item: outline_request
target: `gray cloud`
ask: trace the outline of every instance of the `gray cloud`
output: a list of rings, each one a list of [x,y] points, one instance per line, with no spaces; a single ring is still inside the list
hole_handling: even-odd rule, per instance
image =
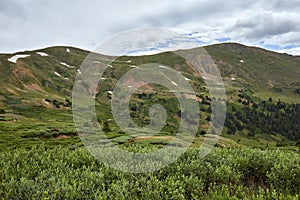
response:
[[[277,0],[272,2],[274,3],[272,4],[271,4],[273,9],[281,11],[290,11],[299,12],[300,6],[300,1],[298,0]]]
[[[158,14],[160,15],[153,14],[141,20],[149,21],[153,26],[170,26],[168,27],[177,26],[183,23],[189,22],[208,23],[212,20],[219,20],[220,22],[229,15],[232,14],[228,14],[235,11],[239,12],[246,9],[249,9],[256,4],[249,0],[243,1],[236,1],[230,0],[225,2],[220,0],[213,1],[195,1],[192,3],[186,3],[180,4],[170,5],[169,9],[165,10],[165,12]]]
[[[196,31],[202,33],[201,40],[213,43],[216,39],[227,37],[238,42],[255,45],[265,41],[277,45],[282,45],[289,41],[293,44],[300,44],[299,17],[300,1],[296,0],[257,1],[247,0],[229,0],[225,2],[220,0],[190,0],[182,1],[166,0],[162,1],[158,0],[147,1],[133,0],[116,1],[100,0],[81,1],[77,0],[44,1],[25,0],[21,1],[9,0],[0,0],[0,24],[2,28],[0,32],[0,52],[10,52],[56,45],[70,45],[92,50],[99,44],[113,35],[129,29],[153,26],[164,28],[170,28],[185,33]]]
[[[6,16],[13,18],[24,18],[25,16],[24,9],[14,0],[6,1],[8,0],[0,0],[0,14],[3,16],[1,17]]]
[[[284,13],[286,12],[280,13],[276,13],[267,11],[253,16],[238,20],[231,30],[233,32],[241,34],[244,38],[254,40],[252,39],[258,40],[263,38],[267,38],[271,36],[275,36],[297,31],[298,33],[300,24],[299,17],[292,14]]]

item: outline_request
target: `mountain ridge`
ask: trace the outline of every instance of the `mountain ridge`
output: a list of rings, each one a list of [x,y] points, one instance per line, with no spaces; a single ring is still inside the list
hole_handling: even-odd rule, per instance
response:
[[[263,94],[276,98],[282,96],[290,96],[284,100],[293,103],[299,102],[299,94],[300,83],[298,79],[300,76],[300,57],[269,51],[261,48],[251,47],[236,43],[223,43],[203,47],[214,60],[218,67],[224,80],[225,85],[232,87],[241,88],[246,87],[251,90],[261,98],[267,99],[268,97]],[[82,62],[90,52],[73,47],[63,46],[54,46],[32,51],[17,52],[12,54],[0,54],[0,68],[2,68],[0,75],[0,85],[5,92],[19,93],[23,90],[28,90],[25,83],[32,83],[34,87],[30,86],[32,91],[36,87],[40,91],[48,91],[49,87],[48,78],[53,86],[58,85],[49,92],[54,94],[63,87],[63,84],[59,84],[58,78],[63,78],[62,82],[67,82],[68,91],[61,90],[70,97],[71,93],[71,82],[74,81]],[[18,59],[18,62],[14,63],[8,60],[17,55],[27,55],[28,53],[30,56]],[[151,55],[148,57],[154,57],[162,54]],[[135,58],[143,58],[143,56],[138,56]],[[39,54],[44,53],[44,55]]]
[[[249,120],[257,119],[248,117],[249,113],[256,118],[266,114],[262,119],[266,118],[274,123],[280,123],[278,120],[288,120],[292,117],[296,118],[292,123],[297,124],[298,108],[292,105],[300,103],[299,93],[300,61],[299,57],[270,51],[255,47],[250,47],[235,43],[223,43],[204,47],[218,67],[223,78],[227,95],[229,118],[225,123],[225,135],[232,139],[232,134],[235,134],[235,141],[241,138],[246,142],[246,138],[251,137],[252,132],[259,136],[258,140],[266,141],[264,133],[274,126],[266,126],[262,123],[258,129],[252,126]],[[0,109],[5,113],[4,117],[11,119],[24,117],[28,120],[33,120],[37,123],[53,123],[53,119],[57,118],[58,122],[64,131],[75,134],[75,130],[70,131],[68,127],[73,127],[71,110],[72,102],[72,91],[75,78],[83,61],[90,52],[73,47],[63,46],[56,46],[47,48],[8,54],[0,54],[0,88]],[[114,67],[107,68],[102,78],[96,95],[97,107],[102,122],[110,121],[112,117],[109,110],[110,93],[113,89],[115,84],[122,75],[133,67],[146,63],[157,63],[174,68],[187,78],[195,91],[201,105],[201,118],[199,133],[205,133],[210,117],[210,97],[203,78],[196,76],[182,58],[172,52],[164,52],[159,54],[143,56],[122,56],[110,64]],[[146,103],[148,98],[161,104],[161,99],[167,99],[172,102],[165,105],[174,112],[172,107],[177,108],[176,103],[165,89],[155,86],[145,88],[145,93],[138,93],[133,96],[130,111],[136,121],[142,126],[148,124],[147,108],[151,105]],[[167,119],[170,127],[165,127],[164,132],[173,132],[177,125],[178,113]],[[296,129],[292,132],[282,134],[296,141],[299,136]],[[288,130],[286,125],[272,129],[275,135],[284,130]],[[279,136],[274,137],[270,142],[274,140],[278,142],[289,141]],[[116,132],[120,131],[115,124],[111,123],[112,130]],[[24,55],[20,58],[9,62],[16,55]],[[37,131],[34,135],[45,134],[44,128],[41,132]],[[51,113],[46,117],[42,112]],[[61,117],[69,122],[64,124]],[[242,119],[236,119],[237,115],[241,115]],[[286,112],[295,114],[285,116]],[[277,120],[277,112],[285,115],[279,114],[279,119]],[[53,134],[51,127],[49,134]],[[158,92],[158,97],[153,95]],[[21,131],[21,135],[27,134]]]

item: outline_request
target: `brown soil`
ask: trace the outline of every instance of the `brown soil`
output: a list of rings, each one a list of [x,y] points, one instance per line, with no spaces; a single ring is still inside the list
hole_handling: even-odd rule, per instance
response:
[[[32,84],[28,85],[25,85],[23,86],[30,90],[38,91],[44,93],[48,93],[46,91],[41,88],[41,87],[36,84]]]
[[[136,140],[141,140],[156,139],[169,140],[173,140],[173,137],[169,136],[140,136],[142,137],[137,137]]]
[[[55,138],[57,139],[68,139],[72,137],[70,136],[64,135],[60,135]]]

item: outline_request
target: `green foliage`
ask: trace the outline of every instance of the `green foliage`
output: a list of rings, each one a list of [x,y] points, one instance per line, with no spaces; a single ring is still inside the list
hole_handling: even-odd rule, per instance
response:
[[[106,120],[103,124],[102,130],[105,132],[110,132],[111,130],[109,126],[109,124]]]
[[[0,147],[0,199],[299,199],[300,165],[299,153],[290,153],[279,150],[262,150],[248,148],[234,149],[223,149],[215,148],[207,157],[200,159],[201,150],[191,149],[173,164],[157,172],[146,174],[131,174],[115,171],[99,163],[84,149],[76,148],[82,145],[76,132],[70,109],[72,105],[70,98],[77,70],[89,52],[74,48],[70,52],[66,52],[66,47],[53,47],[38,51],[48,53],[47,57],[38,56],[34,51],[28,53],[32,55],[23,60],[24,64],[18,66],[6,60],[13,55],[0,55],[1,67],[0,84],[3,89],[0,93],[0,106],[6,110],[0,109]],[[236,89],[239,93],[230,100],[225,126],[228,134],[244,144],[259,137],[270,142],[276,142],[278,147],[288,148],[289,143],[282,138],[274,139],[280,134],[294,141],[299,140],[299,116],[300,111],[299,96],[299,58],[277,54],[236,44],[212,45],[206,48],[218,66],[225,82],[227,91]],[[155,138],[144,141],[136,141],[117,127],[112,115],[110,103],[111,95],[107,92],[113,90],[114,84],[131,67],[126,61],[130,59],[134,65],[149,63],[157,63],[172,67],[190,79],[189,83],[194,88],[200,103],[201,117],[198,141],[206,135],[206,126],[211,121],[212,103],[203,79],[195,76],[195,72],[182,58],[170,52],[156,55],[131,57],[122,57],[115,61],[104,73],[105,80],[101,80],[96,100],[97,119],[93,119],[91,123],[100,123],[108,138],[121,147],[134,152],[145,152],[154,150],[168,144],[168,140]],[[134,122],[140,126],[144,126],[150,124],[149,109],[153,104],[160,104],[164,106],[168,115],[163,131],[165,136],[175,134],[182,114],[176,97],[166,88],[159,85],[148,87],[148,92],[138,92],[132,95],[129,109]],[[194,117],[185,112],[190,123]],[[32,148],[32,146],[41,143],[46,146]],[[60,65],[61,61],[75,68]],[[54,145],[61,145],[68,148],[54,147]],[[237,77],[235,81],[229,81],[233,76]],[[258,95],[265,100],[253,98]],[[287,102],[298,102],[298,104],[287,104]],[[83,83],[85,88],[89,88],[87,83]],[[285,101],[276,100],[282,97]],[[215,146],[223,146],[220,142]]]
[[[286,152],[279,150],[262,150],[246,148],[222,149],[216,148],[204,158],[200,159],[201,149],[190,149],[179,159],[174,163],[159,171],[145,174],[132,174],[117,171],[105,166],[96,160],[83,148],[72,150],[66,148],[56,147],[49,149],[42,146],[37,146],[29,149],[18,149],[14,151],[0,153],[0,199],[7,199],[109,199],[299,199],[300,179],[300,159],[299,154]],[[140,147],[135,145],[128,147],[134,151],[141,151]]]
[[[240,131],[245,130],[249,130],[249,136],[254,136],[260,134],[269,134],[267,135],[276,134],[280,134],[284,136],[293,141],[296,141],[300,139],[299,129],[300,115],[300,104],[287,104],[279,100],[276,102],[270,97],[269,101],[260,100],[256,100],[256,104],[250,97],[243,97],[249,102],[254,102],[250,104],[238,104],[230,103],[226,118],[225,125],[228,129],[228,134],[234,134],[238,130]]]

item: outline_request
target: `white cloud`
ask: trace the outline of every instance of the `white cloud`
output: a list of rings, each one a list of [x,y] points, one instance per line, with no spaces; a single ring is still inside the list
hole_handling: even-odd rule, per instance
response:
[[[300,56],[300,47],[297,47],[289,49],[276,50],[276,52],[281,53],[286,53],[292,55],[296,55]]]
[[[246,39],[253,40],[258,40],[262,38],[267,38],[281,35],[292,32],[299,31],[298,25],[300,25],[299,20],[300,20],[300,16],[296,14],[283,12],[278,13],[271,11],[265,11],[256,15],[248,16],[246,18],[242,18],[238,19],[236,23],[231,30],[235,33]]]
[[[299,12],[300,6],[300,1],[296,0],[255,1],[249,0],[230,0],[226,1],[216,0],[188,0],[184,1],[164,0],[141,1],[137,0],[115,1],[101,0],[81,1],[77,0],[71,1],[66,0],[56,1],[35,1],[31,0],[21,1],[10,1],[0,0],[0,24],[2,28],[0,32],[0,52],[13,52],[21,50],[38,48],[56,45],[68,45],[91,50],[101,43],[115,34],[132,28],[153,27],[169,28],[184,33],[198,32],[191,37],[199,39],[205,44],[217,43],[220,38],[230,38],[234,41],[252,45],[270,44],[283,47],[289,45],[300,46],[300,16]]]

